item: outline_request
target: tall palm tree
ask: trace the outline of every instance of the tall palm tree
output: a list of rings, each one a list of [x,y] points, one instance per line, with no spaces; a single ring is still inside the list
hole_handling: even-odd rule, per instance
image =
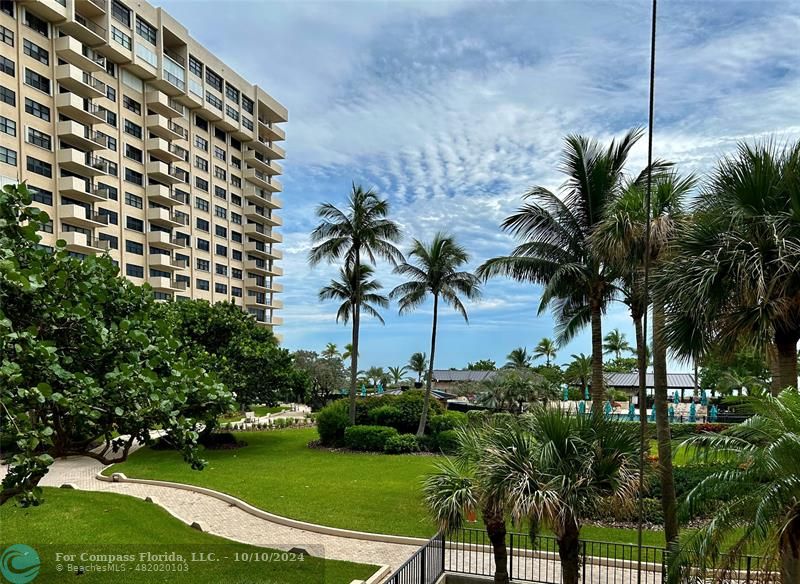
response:
[[[373,279],[374,270],[370,265],[361,264],[354,268],[350,267],[341,268],[338,280],[331,280],[329,284],[320,290],[319,297],[320,301],[331,300],[342,301],[336,313],[336,320],[345,324],[355,319],[355,315],[362,312],[375,318],[384,325],[384,321],[377,308],[387,308],[389,304],[388,298],[380,293],[382,286],[377,280]],[[353,370],[352,366],[357,360],[357,349],[351,353],[351,385],[349,398],[350,402],[351,422],[354,422],[356,395],[356,389],[358,370]],[[355,347],[357,347],[358,335],[354,333]],[[354,331],[356,326],[354,321]]]
[[[400,230],[396,223],[387,218],[389,211],[388,201],[379,198],[374,192],[353,184],[346,209],[341,210],[329,202],[318,206],[316,213],[322,222],[311,232],[311,240],[314,245],[309,253],[308,260],[312,266],[324,261],[333,262],[343,259],[345,268],[355,272],[353,266],[362,266],[366,259],[373,263],[377,257],[384,258],[394,264],[404,259],[396,244],[401,238]],[[358,299],[352,308],[352,347],[350,363],[350,422],[355,423],[355,400],[357,381],[361,308]],[[360,281],[357,277],[353,282],[357,287]],[[360,298],[358,290],[354,290],[356,299]]]
[[[512,350],[507,356],[506,367],[515,368],[525,368],[530,366],[531,361],[531,357],[528,353],[526,348],[522,347],[519,347]]]
[[[734,561],[744,553],[762,555],[768,563],[761,570],[778,569],[782,582],[800,582],[800,450],[800,394],[793,388],[783,392],[777,398],[767,394],[759,398],[748,398],[756,414],[744,423],[733,426],[721,434],[701,434],[687,440],[683,445],[696,462],[725,462],[725,469],[717,471],[701,482],[687,494],[683,509],[688,515],[711,510],[715,518],[696,531],[685,534],[671,563],[670,582],[684,582],[691,573],[693,581],[722,581],[720,572],[713,573],[718,565],[721,570],[730,569]],[[711,574],[693,572],[698,567],[710,567]],[[722,546],[729,546],[728,551],[723,551]]]
[[[406,374],[408,370],[406,366],[392,366],[388,368],[388,373],[394,386],[399,386],[404,379]]]
[[[603,344],[604,354],[614,354],[615,359],[619,360],[623,352],[634,352],[629,342],[627,341],[625,333],[623,333],[618,329],[616,328],[605,335]]]
[[[339,357],[339,353],[337,345],[335,343],[329,342],[326,346],[322,353],[323,357],[331,359],[337,357]]]
[[[658,295],[665,305],[669,318],[666,339],[680,355],[704,354],[717,343],[732,353],[743,340],[772,355],[772,390],[775,394],[788,387],[797,387],[797,345],[800,338],[800,166],[800,145],[800,141],[781,148],[772,142],[740,144],[736,153],[721,160],[699,198],[692,221],[677,244],[677,252],[659,276]]]
[[[557,350],[556,343],[551,339],[546,337],[541,339],[534,349],[533,354],[534,359],[545,357],[546,364],[549,368],[552,360],[554,360],[557,354]]]
[[[473,273],[458,270],[469,261],[469,256],[464,248],[458,244],[452,236],[439,232],[428,245],[415,239],[408,255],[415,263],[401,263],[396,267],[395,272],[408,278],[408,282],[398,285],[389,295],[398,300],[400,314],[406,313],[420,306],[430,294],[433,298],[433,313],[429,367],[423,408],[417,433],[420,437],[424,434],[429,406],[435,356],[439,303],[440,299],[454,308],[468,322],[467,311],[458,295],[474,300],[480,296],[480,282]]]
[[[423,375],[427,369],[428,365],[427,357],[424,352],[414,352],[410,358],[408,366],[410,370],[418,374],[418,382],[421,382]]]
[[[642,134],[641,128],[629,131],[619,142],[615,140],[605,149],[596,141],[572,134],[566,138],[560,170],[566,175],[562,197],[541,186],[534,187],[525,194],[526,203],[502,223],[502,228],[516,236],[522,242],[509,255],[488,260],[478,270],[479,276],[486,278],[503,275],[522,281],[530,281],[544,286],[539,313],[553,305],[557,330],[557,342],[563,346],[584,326],[591,324],[593,369],[592,376],[593,410],[602,413],[603,395],[602,316],[616,292],[616,276],[589,243],[589,237],[601,219],[606,204],[625,182],[624,167],[631,149]]]
[[[628,291],[627,298],[636,298],[636,306],[630,303],[635,327],[642,327],[636,317],[642,317],[649,303],[648,294],[643,288],[642,273],[646,258],[655,269],[668,257],[671,247],[686,227],[688,216],[684,209],[686,199],[697,182],[692,175],[685,177],[662,168],[653,178],[649,211],[647,207],[646,180],[633,181],[609,201],[603,220],[592,236],[592,245],[607,259],[629,284],[640,287]],[[667,346],[663,335],[664,321],[663,303],[657,298],[653,305],[653,363],[656,428],[659,456],[659,470],[667,541],[674,541],[678,536],[677,502],[675,492],[668,410],[667,377]],[[639,358],[640,378],[646,373],[642,366],[645,353],[638,350],[645,345],[642,338],[637,338],[637,354]],[[620,337],[607,344],[607,349],[613,351],[620,348]],[[649,214],[650,237],[648,249],[646,238]]]

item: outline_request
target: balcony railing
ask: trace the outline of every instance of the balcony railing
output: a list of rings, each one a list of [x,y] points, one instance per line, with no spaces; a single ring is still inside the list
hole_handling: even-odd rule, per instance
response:
[[[104,12],[107,10],[107,5],[106,0],[88,0],[88,1],[96,6]]]
[[[177,167],[170,167],[168,174],[173,177],[187,184],[189,180],[189,173],[186,171]]]
[[[86,45],[82,45],[82,49],[81,52],[83,56],[92,61],[98,65],[104,68],[106,67],[106,57],[97,53]]]
[[[168,122],[168,128],[172,131],[180,135],[184,139],[188,139],[188,131],[183,127],[170,120]]]
[[[189,151],[175,144],[170,144],[169,151],[180,158],[185,161],[189,161]]]
[[[86,153],[86,165],[101,171],[107,174],[111,174],[110,171],[110,165],[111,163],[107,160],[94,156],[89,153]]]
[[[169,98],[168,103],[169,107],[179,112],[183,115],[185,114],[185,106],[182,104],[178,102],[173,98]]]
[[[87,72],[83,72],[82,77],[83,83],[87,85],[100,92],[105,93],[107,92],[107,88],[106,84]]]
[[[88,19],[82,15],[76,12],[75,15],[75,21],[77,22],[92,32],[98,35],[98,36],[105,37],[106,32],[105,28],[92,21]]]

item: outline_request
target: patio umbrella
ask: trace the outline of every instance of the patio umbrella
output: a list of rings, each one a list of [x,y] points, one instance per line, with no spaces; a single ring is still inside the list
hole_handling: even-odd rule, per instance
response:
[[[632,399],[629,403],[628,413],[628,417],[629,421],[633,421],[635,418],[635,407],[633,402]]]
[[[563,389],[563,401],[568,401],[569,399],[569,390],[567,385],[565,385]]]
[[[362,384],[361,389],[361,391],[362,397],[366,397],[366,388],[364,384]]]
[[[610,416],[612,412],[612,405],[610,401],[606,401],[604,408],[604,411],[606,416]]]
[[[714,423],[717,419],[718,414],[718,410],[716,405],[712,405],[709,414],[709,420]]]
[[[587,401],[590,399],[588,386],[586,386],[584,392],[584,400]]]
[[[671,424],[674,420],[675,416],[675,410],[673,406],[671,405],[668,410],[668,414],[670,422]]]
[[[578,411],[581,416],[585,414],[586,409],[586,405],[584,401],[581,401],[578,406]]]
[[[378,394],[382,394],[384,393],[384,389],[382,385],[382,382],[379,381],[377,387],[377,392]]]
[[[701,389],[700,401],[701,405],[706,406],[708,405],[708,397],[706,392],[705,389]]]
[[[692,422],[696,422],[696,406],[693,400],[692,402],[689,411],[689,421]]]
[[[649,420],[652,422],[656,421],[655,420],[655,408],[654,406],[651,410],[649,417]]]
[[[673,395],[673,401],[675,404],[679,404],[680,403],[680,399],[679,392],[676,390]]]

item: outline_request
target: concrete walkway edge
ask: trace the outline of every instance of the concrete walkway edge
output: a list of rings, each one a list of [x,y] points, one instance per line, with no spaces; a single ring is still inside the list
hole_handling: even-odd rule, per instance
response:
[[[284,526],[321,534],[383,543],[422,546],[429,540],[422,538],[364,532],[326,526],[310,523],[273,514],[253,506],[240,499],[222,492],[207,488],[188,484],[158,480],[129,478],[123,473],[114,473],[110,476],[103,475],[102,471],[95,476],[99,481],[142,484],[190,491],[215,498],[234,506],[251,515]]]

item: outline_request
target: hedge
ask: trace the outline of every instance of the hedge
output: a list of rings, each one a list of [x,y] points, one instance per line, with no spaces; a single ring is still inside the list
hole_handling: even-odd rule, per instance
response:
[[[355,450],[378,452],[383,452],[389,439],[398,436],[397,430],[384,426],[357,425],[348,427],[345,431],[345,445],[349,448]]]
[[[467,416],[465,413],[453,411],[449,411],[439,415],[431,416],[429,420],[429,429],[431,434],[436,435],[447,430],[451,430],[464,425],[467,423]]]
[[[456,430],[446,430],[439,433],[435,436],[435,448],[445,454],[452,454],[458,449],[458,434]]]
[[[387,439],[384,447],[384,451],[389,454],[399,454],[410,453],[419,451],[419,445],[416,436],[413,434],[400,434],[395,436],[391,436]]]

